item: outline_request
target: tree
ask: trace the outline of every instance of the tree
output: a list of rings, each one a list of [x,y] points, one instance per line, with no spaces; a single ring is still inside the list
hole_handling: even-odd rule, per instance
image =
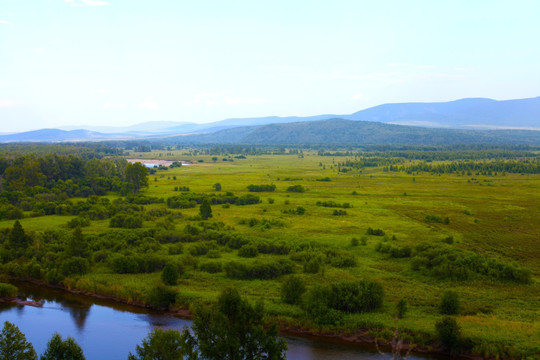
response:
[[[228,288],[221,293],[216,304],[209,306],[200,306],[195,310],[192,327],[193,333],[192,336],[186,328],[183,333],[188,354],[200,353],[202,359],[217,360],[269,359],[276,360],[285,359],[286,344],[284,340],[279,338],[276,323],[265,329],[263,304],[259,302],[256,306],[250,305],[246,300],[242,299],[236,289]]]
[[[27,342],[24,334],[13,324],[7,321],[6,321],[0,335],[0,359],[7,360],[36,360],[38,359],[35,351],[31,343]]]
[[[220,295],[216,304],[210,305],[199,305],[194,312],[192,330],[184,329],[182,333],[172,330],[165,330],[156,329],[148,335],[141,345],[136,348],[137,355],[129,355],[129,360],[145,360],[149,359],[172,360],[182,359],[195,360],[201,359],[210,360],[280,360],[285,359],[286,344],[284,340],[277,337],[277,328],[275,324],[265,327],[263,306],[260,302],[254,307],[240,297],[236,290],[231,288],[223,291]]]
[[[201,204],[200,209],[200,216],[205,220],[212,217],[212,211],[210,203],[208,200],[209,199],[204,199]]]
[[[456,353],[460,346],[461,338],[461,329],[455,318],[447,316],[437,321],[436,325],[435,325],[438,336],[445,350],[449,351],[452,353]]]
[[[66,254],[71,257],[75,257],[88,258],[90,255],[90,251],[88,243],[84,238],[80,226],[77,226],[74,230],[71,236],[68,241],[66,250]]]
[[[176,285],[179,277],[178,270],[176,266],[172,264],[166,264],[163,269],[161,274],[161,278],[164,284],[167,285]]]
[[[31,238],[26,234],[22,226],[18,220],[16,220],[10,232],[9,237],[9,243],[13,250],[14,249],[16,253],[20,254],[29,246],[31,242]]]
[[[303,281],[298,277],[294,276],[290,276],[283,284],[281,288],[281,297],[282,301],[288,304],[296,304],[300,303],[301,298],[305,291],[306,291],[306,287]]]
[[[136,356],[130,353],[128,359],[129,360],[146,360],[150,359],[169,360],[174,360],[183,359],[185,354],[184,347],[184,337],[178,330],[164,330],[157,328],[148,334],[147,338],[143,340],[142,344],[136,346]]]
[[[222,188],[220,183],[215,183],[213,186],[213,187],[215,190],[216,191],[221,191]]]
[[[124,174],[125,180],[133,185],[133,192],[138,194],[142,187],[148,187],[148,179],[149,173],[147,167],[140,163],[133,163],[126,166]]]
[[[62,340],[61,336],[57,333],[55,333],[48,343],[45,352],[41,355],[40,360],[55,360],[59,359],[66,360],[85,360],[83,352],[80,346],[76,342],[73,338],[69,337],[65,340]]]
[[[453,291],[449,290],[443,293],[439,307],[440,313],[444,315],[457,315],[459,311],[460,306],[459,297],[457,293]]]

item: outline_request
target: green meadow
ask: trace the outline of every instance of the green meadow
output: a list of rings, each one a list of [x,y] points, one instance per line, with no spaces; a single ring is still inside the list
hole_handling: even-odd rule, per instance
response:
[[[487,356],[535,358],[540,352],[540,220],[540,175],[512,173],[482,174],[439,174],[424,172],[389,171],[381,166],[367,167],[341,172],[339,163],[346,157],[320,156],[314,151],[288,155],[260,155],[237,158],[228,156],[196,155],[181,150],[131,153],[126,157],[193,161],[193,165],[159,170],[149,176],[149,186],[142,192],[145,196],[163,198],[166,202],[143,205],[145,210],[160,209],[169,211],[168,217],[146,218],[142,229],[166,229],[171,233],[184,234],[191,227],[202,229],[213,227],[221,232],[240,235],[253,242],[284,243],[290,248],[289,254],[259,253],[252,257],[238,256],[240,250],[211,241],[183,242],[180,250],[171,252],[172,242],[154,245],[151,251],[183,264],[183,272],[174,288],[177,293],[173,308],[186,308],[200,302],[212,302],[224,288],[232,286],[252,301],[262,300],[267,312],[285,327],[297,327],[321,333],[358,334],[390,338],[393,330],[396,305],[401,299],[406,299],[409,311],[397,322],[410,341],[428,348],[435,346],[435,322],[442,317],[438,308],[442,293],[450,289],[458,293],[461,306],[457,319],[473,353]],[[283,303],[280,295],[281,287],[290,274],[267,279],[235,279],[222,270],[214,273],[202,270],[207,263],[218,263],[223,266],[230,262],[245,264],[276,262],[280,259],[291,259],[292,271],[310,288],[316,285],[328,285],[343,281],[369,280],[379,282],[384,290],[383,306],[372,312],[346,314],[336,323],[323,324],[311,321],[302,306]],[[65,278],[62,283],[69,288],[116,297],[132,302],[144,303],[148,292],[160,279],[161,272],[139,274],[114,272],[107,262],[95,261],[87,274]],[[459,253],[492,261],[493,267],[508,264],[529,273],[526,281],[479,271],[466,276],[430,271],[438,265],[427,264],[430,253],[420,260],[422,245],[447,252],[446,260]],[[198,206],[178,209],[167,208],[167,198],[184,194],[225,194],[229,192],[237,196],[249,194],[261,197],[259,203],[247,205],[212,204],[212,218],[201,220]],[[27,232],[61,229],[71,231],[65,224],[75,216],[50,215],[24,218],[19,221]],[[325,261],[315,273],[304,272],[306,260],[294,255],[330,251],[354,259],[354,264],[342,266]],[[81,230],[85,236],[98,235],[111,230],[108,219],[94,220]],[[249,192],[247,186],[252,185],[275,185],[275,191]],[[210,250],[203,254],[190,250],[206,242]],[[13,220],[0,221],[0,228],[12,228]],[[288,191],[290,186],[301,185],[305,192]],[[121,196],[111,193],[105,197],[112,201]],[[177,186],[189,188],[186,192],[176,191]],[[383,231],[379,234],[369,233],[369,228]],[[410,249],[410,255],[400,255],[403,249]],[[215,183],[221,184],[221,190],[216,192]]]

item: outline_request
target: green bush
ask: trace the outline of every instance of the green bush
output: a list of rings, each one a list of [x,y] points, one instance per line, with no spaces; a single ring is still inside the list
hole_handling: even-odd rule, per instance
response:
[[[14,286],[10,284],[4,283],[0,283],[0,298],[5,297],[12,297],[16,296],[18,290],[17,287]]]
[[[151,289],[148,294],[147,299],[147,303],[153,307],[159,309],[163,309],[167,310],[171,305],[175,304],[177,292],[174,289],[161,284],[158,284]]]
[[[408,310],[408,307],[406,299],[402,299],[397,303],[396,308],[396,316],[400,319],[404,318],[405,315]]]
[[[90,270],[90,265],[87,259],[79,257],[73,257],[63,260],[60,264],[60,271],[64,276],[81,275],[85,274]]]
[[[329,307],[329,299],[331,295],[329,287],[320,285],[316,285],[308,290],[304,296],[302,306],[311,320],[319,325],[335,325],[341,323],[343,320],[343,313]]]
[[[174,265],[169,263],[170,264],[166,264],[162,270],[161,277],[162,280],[165,285],[176,285],[178,280],[179,274],[177,266]]]
[[[281,297],[282,301],[288,304],[297,304],[301,302],[302,295],[306,292],[306,287],[303,281],[299,277],[295,276],[289,276],[282,285],[281,290]]]
[[[322,262],[320,258],[318,258],[314,257],[303,263],[303,272],[306,273],[316,274],[317,273],[321,270],[322,266]]]
[[[459,297],[457,293],[453,291],[449,290],[443,293],[439,306],[439,310],[441,314],[446,315],[456,315],[459,313],[460,305]]]
[[[224,269],[226,273],[227,277],[231,278],[248,280],[253,279],[272,279],[279,276],[292,273],[293,265],[289,260],[281,259],[277,261],[269,263],[255,263],[249,264],[234,262],[230,262],[225,265]]]
[[[436,322],[435,326],[439,341],[440,341],[443,347],[447,351],[449,351],[453,354],[457,353],[460,347],[461,343],[461,329],[457,322],[455,318],[447,316]]]
[[[258,248],[254,245],[243,245],[238,251],[238,256],[243,257],[249,258],[256,257],[258,254]]]
[[[302,193],[300,192],[305,192],[306,190],[303,186],[298,184],[298,185],[289,186],[287,189],[288,192],[297,192]]]
[[[334,309],[351,313],[364,312],[369,312],[381,307],[384,299],[384,291],[382,286],[380,283],[367,281],[348,282],[345,281],[336,283],[331,285],[331,291],[329,299],[329,306]]]

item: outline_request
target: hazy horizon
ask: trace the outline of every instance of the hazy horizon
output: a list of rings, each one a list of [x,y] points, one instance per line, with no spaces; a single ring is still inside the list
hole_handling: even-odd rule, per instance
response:
[[[41,0],[20,2],[0,0],[0,116],[3,133],[72,126],[126,126],[151,121],[208,123],[229,118],[276,116],[306,116],[322,114],[347,114],[385,103],[416,102],[442,102],[471,97],[481,97],[501,100],[537,97],[540,93],[540,49],[534,45],[540,32],[537,16],[540,12],[540,3],[527,1],[490,1],[438,3],[427,1],[400,2],[312,1],[257,3],[246,1],[187,3],[172,1],[153,2],[118,0]]]

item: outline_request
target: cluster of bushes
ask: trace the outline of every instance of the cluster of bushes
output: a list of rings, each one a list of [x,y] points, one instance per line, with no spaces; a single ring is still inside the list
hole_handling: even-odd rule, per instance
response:
[[[306,191],[306,190],[302,185],[298,184],[297,185],[289,186],[287,189],[288,192],[296,192],[301,193]]]
[[[345,210],[339,209],[335,209],[332,214],[334,216],[343,216],[347,215],[347,211]]]
[[[175,186],[174,189],[174,191],[189,192],[190,190],[190,188],[186,186]]]
[[[354,254],[345,250],[330,248],[325,249],[321,248],[316,250],[311,249],[296,251],[290,255],[291,260],[301,262],[304,264],[304,272],[311,273],[317,273],[321,268],[325,264],[340,268],[352,267],[356,266],[357,262]]]
[[[404,246],[402,247],[394,246],[390,244],[380,242],[376,245],[375,249],[376,251],[381,253],[388,254],[393,258],[407,258],[412,256],[413,250],[410,246]]]
[[[284,221],[278,220],[271,220],[263,218],[264,219],[251,218],[247,219],[241,219],[238,224],[244,225],[248,225],[249,227],[253,227],[258,226],[263,230],[271,229],[273,227],[284,227],[285,225]]]
[[[159,271],[166,265],[167,261],[165,257],[153,254],[123,255],[119,254],[114,256],[109,260],[109,264],[113,272],[121,274],[132,273],[149,273]]]
[[[415,249],[415,256],[411,265],[413,270],[420,271],[432,276],[457,280],[466,280],[470,278],[474,275],[478,275],[498,280],[505,280],[520,283],[528,283],[532,282],[530,270],[517,265],[505,263],[493,258],[487,258],[479,254],[469,251],[455,249],[440,245],[433,245],[426,243],[421,243]]]
[[[325,182],[330,182],[331,180],[331,178],[329,177],[326,177],[322,178],[317,178],[316,181]]]
[[[231,261],[223,267],[228,278],[249,280],[254,279],[272,279],[283,275],[293,273],[293,263],[286,259],[280,259],[276,261],[265,263],[257,262],[248,264]]]
[[[352,207],[350,203],[339,203],[329,200],[331,201],[317,201],[316,204],[318,206],[325,207],[340,208],[344,208],[344,209]]]
[[[374,229],[370,227],[369,226],[366,232],[367,235],[382,236],[386,235],[385,234],[385,232],[381,229]]]
[[[275,191],[276,187],[274,184],[265,184],[257,185],[251,184],[247,186],[248,191],[251,192],[271,192]]]
[[[384,291],[382,285],[377,282],[362,280],[364,281],[344,281],[325,286],[317,285],[307,292],[303,306],[309,317],[319,324],[335,324],[341,322],[343,317],[342,312],[355,313],[371,312],[378,309],[382,306],[384,298]]]
[[[232,193],[228,192],[224,194],[199,194],[185,193],[167,198],[167,206],[171,208],[192,208],[201,204],[206,198],[211,205],[227,204],[246,205],[257,204],[261,202],[260,197],[251,194],[247,194],[240,196],[236,196]]]
[[[127,229],[141,228],[143,223],[143,219],[141,215],[135,214],[118,214],[113,216],[110,220],[109,226],[117,228],[129,228]]]
[[[450,221],[448,217],[442,218],[441,216],[437,215],[426,215],[425,218],[425,222],[430,223],[439,223],[446,224],[446,225],[450,223]]]

